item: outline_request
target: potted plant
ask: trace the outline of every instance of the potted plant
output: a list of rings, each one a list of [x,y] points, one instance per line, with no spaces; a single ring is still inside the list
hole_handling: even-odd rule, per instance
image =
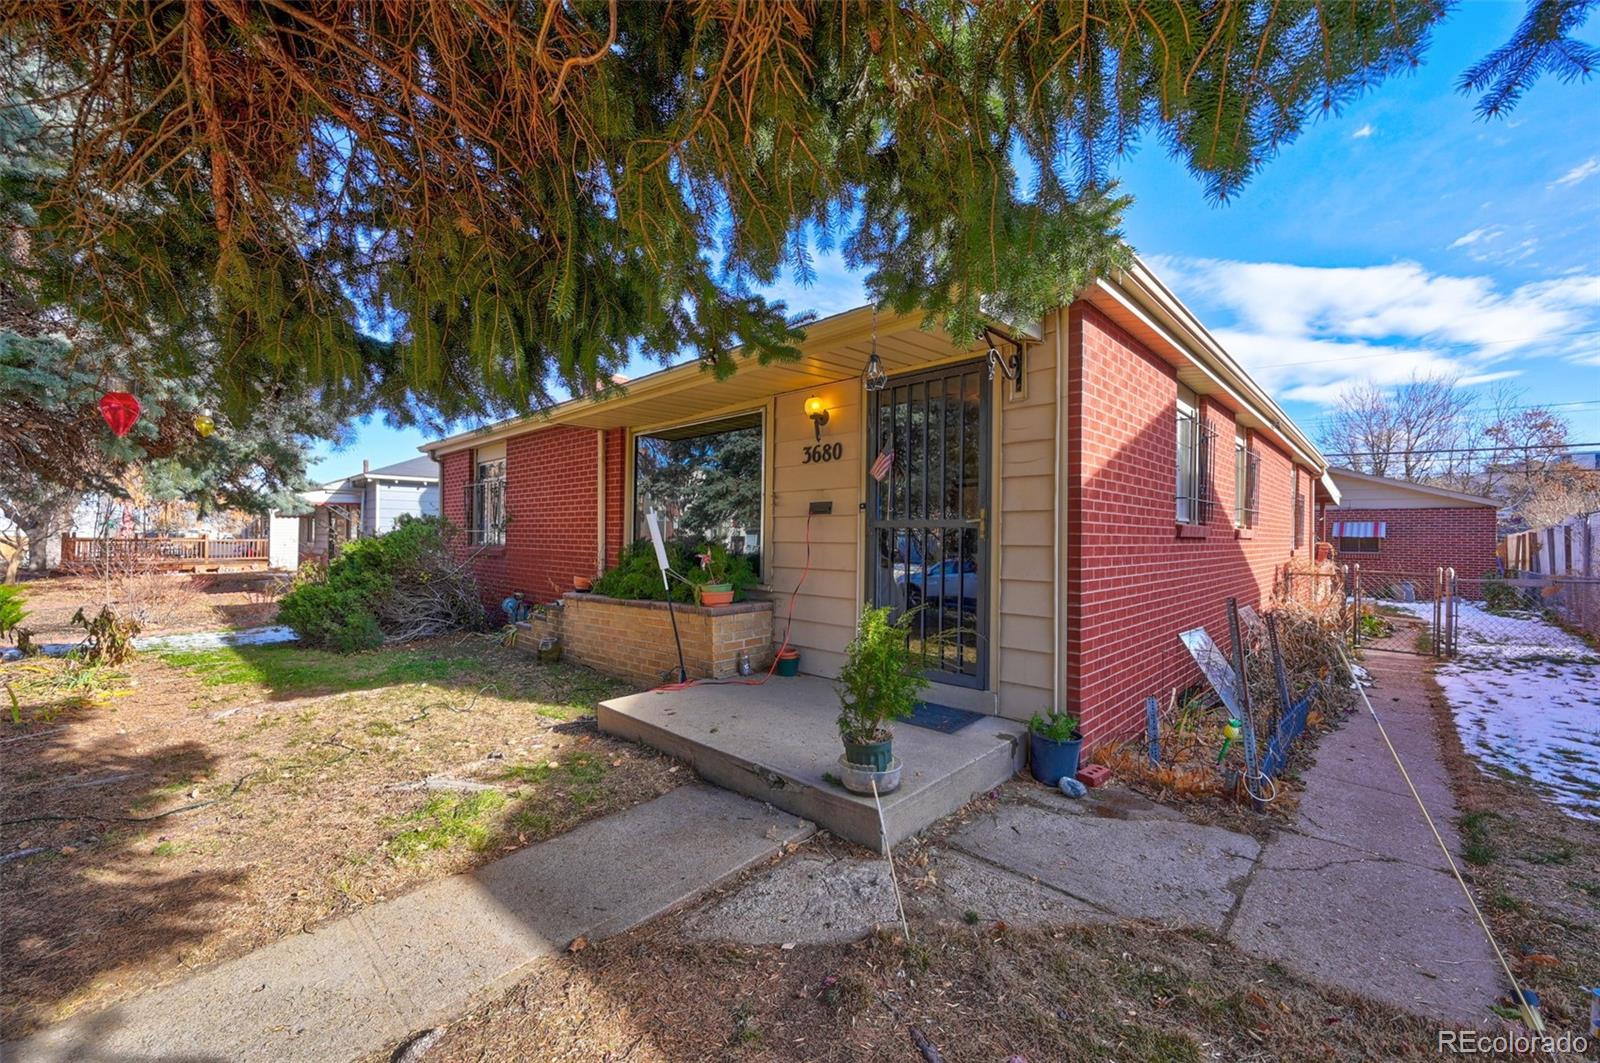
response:
[[[1034,777],[1044,785],[1056,787],[1062,778],[1076,778],[1082,741],[1078,718],[1074,715],[1058,710],[1052,710],[1046,717],[1035,712],[1030,721],[1030,765]]]
[[[698,554],[703,582],[697,582],[697,592],[700,604],[704,606],[726,605],[732,602],[735,596],[734,575],[734,560],[724,545],[711,543],[703,553]]]
[[[915,668],[915,659],[909,647],[911,613],[905,613],[896,621],[891,621],[889,607],[865,608],[861,615],[856,636],[846,649],[846,661],[836,682],[841,704],[838,727],[845,748],[844,767],[883,775],[895,767],[889,722],[911,715],[925,680]]]

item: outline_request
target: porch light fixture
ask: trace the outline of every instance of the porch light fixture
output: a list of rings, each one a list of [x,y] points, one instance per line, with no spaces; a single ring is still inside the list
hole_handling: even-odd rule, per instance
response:
[[[877,352],[873,350],[866,361],[862,376],[865,390],[869,392],[877,392],[883,390],[887,384],[887,376]]]
[[[865,390],[869,392],[877,392],[882,390],[886,387],[888,378],[876,349],[876,332],[877,312],[874,308],[871,347],[870,352],[862,373]]]
[[[816,442],[821,443],[822,428],[829,422],[829,411],[824,401],[819,396],[810,396],[805,402],[804,407],[806,415],[811,418],[815,426]]]

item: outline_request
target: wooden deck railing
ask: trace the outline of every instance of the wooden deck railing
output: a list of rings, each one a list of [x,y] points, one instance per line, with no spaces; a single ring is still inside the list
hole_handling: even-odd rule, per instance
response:
[[[61,566],[72,569],[90,569],[104,564],[186,569],[218,567],[265,567],[269,562],[269,539],[158,538],[100,538],[63,535],[61,543]]]

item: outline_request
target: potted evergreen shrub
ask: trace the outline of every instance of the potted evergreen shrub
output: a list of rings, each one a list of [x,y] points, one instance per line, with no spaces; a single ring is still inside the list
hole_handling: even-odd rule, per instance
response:
[[[1076,778],[1082,741],[1078,718],[1074,715],[1058,710],[1052,710],[1046,717],[1035,712],[1030,721],[1030,767],[1035,778],[1046,786],[1056,787],[1062,778]]]
[[[853,775],[898,773],[898,765],[894,760],[889,722],[911,715],[919,693],[926,681],[917,670],[909,644],[911,613],[903,614],[898,621],[890,621],[890,608],[865,608],[861,615],[856,636],[846,649],[846,661],[836,681],[842,708],[837,722],[846,753],[843,758],[844,780],[849,787]],[[884,793],[884,783],[880,781],[877,790]],[[890,790],[896,780],[888,780]]]

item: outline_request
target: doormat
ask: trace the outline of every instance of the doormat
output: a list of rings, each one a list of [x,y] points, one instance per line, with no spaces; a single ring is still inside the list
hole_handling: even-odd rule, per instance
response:
[[[982,718],[982,714],[941,705],[918,701],[911,716],[905,718],[902,722],[943,733],[955,733]]]

